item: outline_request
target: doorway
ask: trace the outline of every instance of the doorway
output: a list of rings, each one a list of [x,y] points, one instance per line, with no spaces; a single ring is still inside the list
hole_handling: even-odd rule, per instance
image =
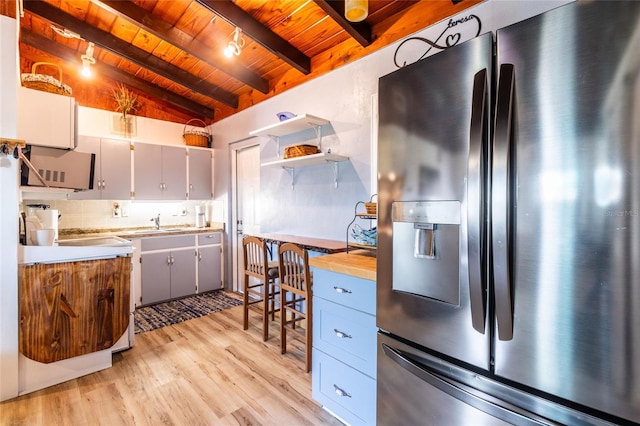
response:
[[[233,291],[238,291],[242,288],[243,272],[243,266],[242,241],[244,234],[254,234],[260,232],[260,145],[248,140],[253,145],[242,144],[236,147],[232,147],[233,151],[232,156],[232,227],[232,263]]]

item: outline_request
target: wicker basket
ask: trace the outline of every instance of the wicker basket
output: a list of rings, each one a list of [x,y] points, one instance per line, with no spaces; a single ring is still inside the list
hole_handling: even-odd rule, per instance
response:
[[[70,87],[62,82],[62,71],[60,66],[56,64],[47,62],[37,62],[33,64],[31,73],[25,73],[21,74],[22,86],[33,89],[67,96],[71,96],[72,90]],[[38,74],[36,71],[39,66],[47,66],[52,68],[56,68],[58,75],[58,80],[52,76],[44,74]]]
[[[185,125],[183,133],[183,137],[185,141],[186,145],[192,146],[205,147],[211,147],[212,136],[206,125],[202,120],[196,119],[190,119]],[[201,124],[201,126],[195,126],[191,123]]]
[[[313,145],[302,144],[298,145],[292,146],[285,148],[284,155],[284,159],[294,158],[297,157],[316,154],[320,152],[317,146]]]
[[[377,203],[375,202],[365,202],[364,205],[365,205],[366,213],[370,215],[375,215],[377,212]]]

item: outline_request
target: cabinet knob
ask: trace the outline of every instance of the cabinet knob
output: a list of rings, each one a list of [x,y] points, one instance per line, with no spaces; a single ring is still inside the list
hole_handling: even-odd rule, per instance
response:
[[[345,293],[349,294],[353,292],[350,290],[335,286],[334,285],[334,290],[338,293]]]

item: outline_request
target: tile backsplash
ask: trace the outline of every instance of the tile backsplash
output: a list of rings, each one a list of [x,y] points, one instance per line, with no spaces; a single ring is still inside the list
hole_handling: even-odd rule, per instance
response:
[[[27,212],[27,204],[36,204],[41,203],[48,204],[53,209],[58,209],[61,216],[59,223],[59,230],[76,228],[85,229],[109,229],[150,227],[154,226],[152,219],[159,214],[161,226],[195,226],[195,209],[197,205],[206,205],[207,220],[214,222],[223,222],[223,206],[221,201],[213,201],[139,202],[128,200],[24,200],[20,210]],[[119,216],[114,216],[114,206],[117,202],[119,209]]]

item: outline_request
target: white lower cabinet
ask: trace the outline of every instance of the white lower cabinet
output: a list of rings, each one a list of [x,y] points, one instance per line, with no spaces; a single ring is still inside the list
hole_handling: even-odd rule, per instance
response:
[[[314,287],[313,312],[312,397],[342,420],[352,425],[372,425],[376,423],[376,342],[375,303],[376,291],[375,282],[347,275],[314,268],[313,273]]]
[[[195,239],[194,235],[183,235],[179,236],[142,238],[141,269],[142,291],[142,304],[145,305],[192,294],[196,292],[196,262]]]
[[[141,283],[141,304],[146,305],[212,290],[222,288],[221,271],[221,232],[214,232],[206,234],[148,237],[141,239],[140,267]]]
[[[205,292],[222,288],[222,273],[221,262],[222,256],[221,235],[220,231],[215,233],[199,234],[197,238],[198,280],[197,289],[199,293]]]

